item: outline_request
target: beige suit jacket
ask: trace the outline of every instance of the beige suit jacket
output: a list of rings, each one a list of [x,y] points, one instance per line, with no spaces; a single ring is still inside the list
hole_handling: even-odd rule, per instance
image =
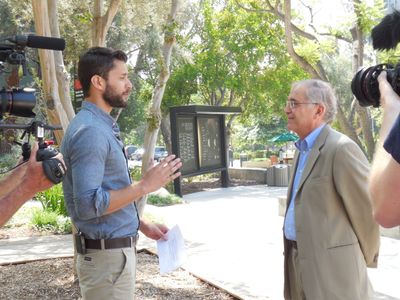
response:
[[[366,266],[373,267],[377,266],[379,246],[379,228],[372,215],[372,208],[367,189],[367,179],[369,171],[369,163],[360,148],[348,137],[334,130],[328,124],[321,132],[309,154],[307,162],[301,178],[295,200],[295,216],[296,232],[302,283],[307,300],[329,300],[333,299],[362,300],[370,299],[371,289],[367,274]],[[285,299],[290,299],[290,293],[288,280],[287,255],[285,255],[285,285],[284,289]],[[293,181],[293,175],[288,190],[288,206],[290,200]],[[284,237],[285,253],[288,253],[288,243]],[[297,166],[298,153],[296,153],[293,165]]]

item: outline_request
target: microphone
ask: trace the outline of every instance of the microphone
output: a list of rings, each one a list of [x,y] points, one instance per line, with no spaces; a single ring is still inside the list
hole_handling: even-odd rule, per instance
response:
[[[14,43],[18,46],[24,47],[27,46],[32,48],[36,48],[52,50],[59,50],[61,51],[65,49],[65,40],[61,38],[46,37],[44,36],[31,35],[25,36],[27,35],[17,35],[13,37],[8,39],[9,41]]]

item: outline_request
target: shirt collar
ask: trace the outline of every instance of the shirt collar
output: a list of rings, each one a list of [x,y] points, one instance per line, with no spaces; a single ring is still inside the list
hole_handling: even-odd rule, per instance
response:
[[[307,151],[311,149],[315,143],[315,142],[322,130],[326,124],[324,123],[312,131],[307,137],[302,140],[299,139],[295,144],[295,145],[299,151]]]
[[[116,126],[118,127],[115,121],[110,115],[103,111],[103,110],[93,103],[88,101],[84,101],[82,104],[82,109],[85,109],[91,112],[102,120],[109,126],[113,128]]]

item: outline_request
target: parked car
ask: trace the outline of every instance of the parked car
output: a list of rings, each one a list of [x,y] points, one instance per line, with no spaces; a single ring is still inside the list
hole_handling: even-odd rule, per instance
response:
[[[132,159],[137,160],[142,160],[142,157],[144,153],[144,148],[139,148],[133,153],[132,158]]]
[[[168,156],[168,152],[166,151],[165,147],[161,146],[157,146],[155,147],[154,156],[154,160],[159,161],[164,158]],[[137,160],[142,160],[143,155],[145,150],[143,149],[145,148],[138,148],[132,155],[132,159]]]
[[[137,146],[132,145],[128,145],[126,146],[125,147],[125,152],[128,159],[133,159],[133,155],[138,148]]]
[[[165,147],[161,146],[156,146],[155,148],[154,159],[157,161],[159,161],[164,158],[168,156],[168,151],[166,151]]]

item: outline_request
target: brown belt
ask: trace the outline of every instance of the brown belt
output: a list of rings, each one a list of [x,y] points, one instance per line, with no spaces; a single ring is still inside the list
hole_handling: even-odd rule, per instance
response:
[[[297,242],[292,240],[287,240],[289,246],[297,250]]]
[[[124,248],[128,248],[135,247],[138,239],[138,234],[137,236],[131,237],[120,238],[108,239],[102,239],[98,240],[88,239],[85,238],[85,245],[87,249],[103,249],[101,250],[107,249]]]

